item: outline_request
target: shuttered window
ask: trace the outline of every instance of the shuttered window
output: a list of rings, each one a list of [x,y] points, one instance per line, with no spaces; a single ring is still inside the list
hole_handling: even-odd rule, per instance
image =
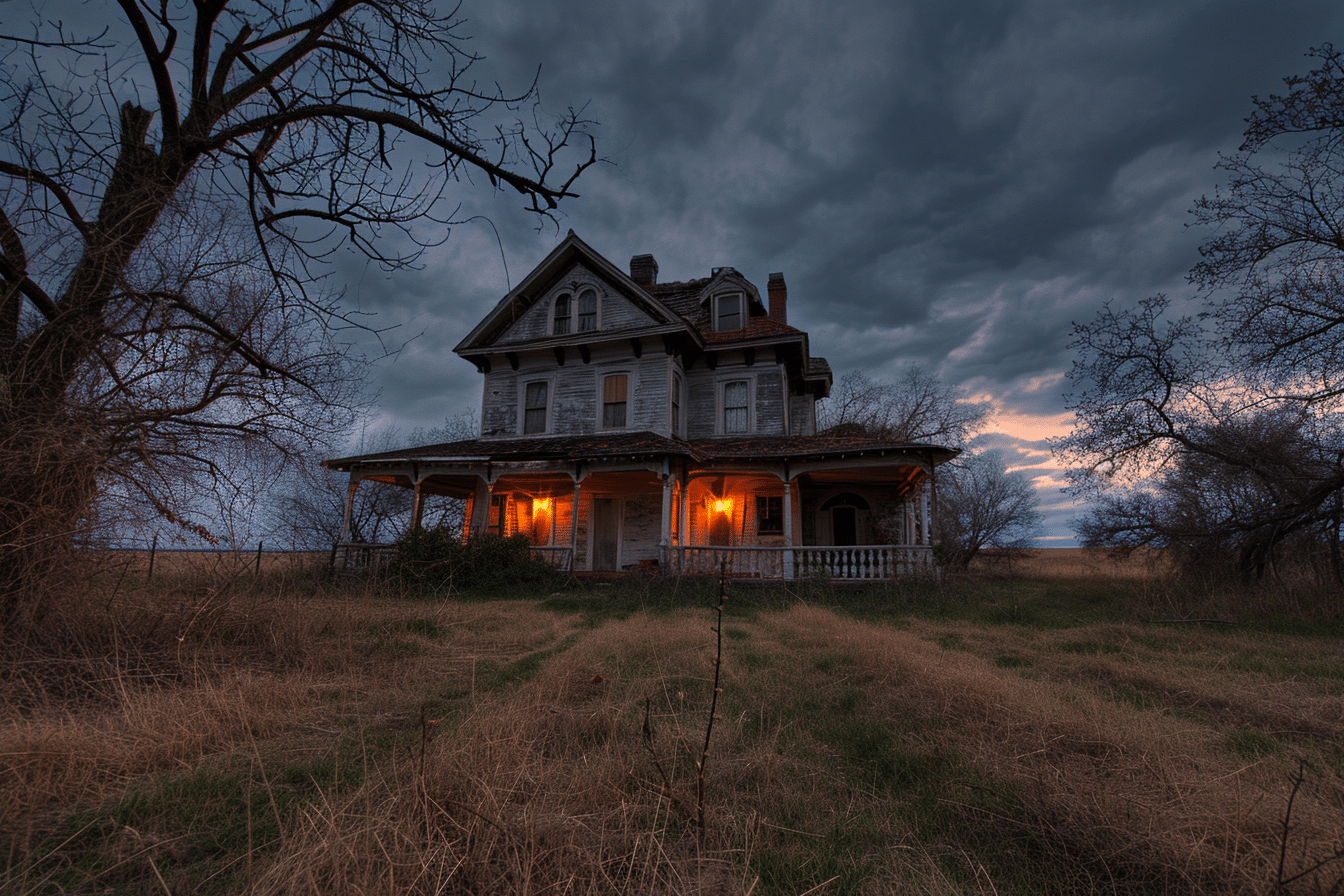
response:
[[[548,383],[541,381],[526,384],[523,434],[530,434],[545,433],[547,420]]]
[[[627,427],[628,375],[622,374],[605,376],[604,383],[603,408],[603,428],[611,429]]]

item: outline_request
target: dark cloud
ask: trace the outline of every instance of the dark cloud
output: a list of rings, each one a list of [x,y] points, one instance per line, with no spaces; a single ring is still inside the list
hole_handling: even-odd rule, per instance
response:
[[[1090,318],[1104,301],[1129,303],[1160,291],[1181,295],[1202,235],[1185,228],[1192,201],[1214,188],[1217,153],[1235,150],[1252,95],[1275,92],[1286,75],[1306,70],[1308,48],[1344,36],[1344,9],[1332,2],[1132,2],[1077,4],[1063,0],[939,4],[854,0],[827,3],[688,0],[653,5],[599,0],[530,4],[514,1],[464,7],[485,70],[505,84],[528,84],[539,64],[542,95],[551,111],[586,101],[612,165],[588,174],[562,222],[620,265],[635,253],[654,252],[665,280],[703,276],[712,265],[731,264],[763,284],[768,271],[783,270],[790,284],[790,316],[841,374],[856,368],[878,375],[912,359],[996,401],[1004,432],[984,438],[1038,474],[1053,536],[1066,534],[1067,511],[1042,433],[1062,429],[1070,322]],[[361,299],[425,335],[380,372],[387,418],[415,422],[443,396],[477,402],[475,371],[446,351],[507,289],[493,232],[479,224],[459,228],[425,274]],[[468,199],[500,229],[513,283],[559,239],[515,211],[505,193]]]
[[[1344,36],[1344,7],[1335,0],[1114,0],[974,0],[937,4],[903,0],[668,0],[656,4],[611,0],[466,0],[463,7],[481,82],[521,92],[537,77],[546,111],[587,103],[587,115],[601,122],[599,150],[615,163],[587,173],[557,228],[538,227],[513,194],[463,184],[458,225],[417,271],[388,276],[350,261],[338,269],[351,303],[398,327],[383,338],[401,352],[377,364],[380,417],[410,431],[479,402],[479,376],[450,349],[571,228],[619,265],[636,253],[654,252],[664,280],[704,276],[712,266],[731,264],[762,285],[770,271],[786,272],[792,322],[811,332],[813,351],[829,358],[838,375],[861,368],[876,376],[914,360],[998,403],[1002,433],[984,438],[1040,473],[1045,500],[1060,503],[1043,433],[1062,428],[1070,323],[1090,318],[1104,301],[1128,304],[1155,293],[1189,294],[1184,278],[1203,235],[1186,228],[1191,203],[1217,183],[1217,152],[1235,151],[1251,97],[1281,90],[1283,76],[1308,70],[1307,49]],[[1064,535],[1064,509],[1051,510],[1052,535]]]

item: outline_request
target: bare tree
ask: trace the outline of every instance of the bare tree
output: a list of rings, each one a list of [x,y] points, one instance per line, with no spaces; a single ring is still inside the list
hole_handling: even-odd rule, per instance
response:
[[[1088,542],[1129,547],[1141,543],[1168,544],[1223,560],[1246,576],[1262,575],[1278,546],[1303,535],[1323,539],[1339,570],[1339,507],[1344,488],[1341,363],[1344,359],[1344,236],[1344,63],[1329,45],[1309,53],[1320,65],[1307,75],[1286,78],[1288,93],[1255,100],[1241,149],[1217,164],[1227,176],[1225,187],[1195,204],[1196,222],[1213,230],[1189,276],[1206,301],[1203,315],[1178,317],[1165,297],[1150,298],[1131,311],[1105,307],[1093,321],[1075,326],[1072,409],[1078,414],[1074,432],[1055,447],[1073,467],[1074,491],[1092,498],[1096,508],[1082,523]]]
[[[818,408],[818,429],[824,431],[844,426],[861,428],[865,433],[900,441],[935,443],[951,447],[961,447],[975,430],[983,424],[989,410],[987,404],[970,401],[961,389],[946,385],[934,375],[916,364],[905,366],[895,381],[876,380],[861,371],[845,375]]]
[[[312,455],[296,466],[288,487],[273,504],[276,536],[306,550],[327,550],[340,540],[348,494],[349,477],[321,466]],[[374,544],[392,542],[405,535],[411,520],[413,492],[407,489],[369,486],[357,489],[351,509],[349,542]],[[477,415],[465,411],[445,419],[443,426],[431,429],[417,428],[406,438],[396,428],[382,430],[363,437],[345,453],[375,453],[413,446],[451,442],[476,437],[478,429]],[[427,496],[422,512],[423,528],[444,528],[460,534],[464,522],[465,501],[447,496]]]
[[[199,527],[168,486],[186,477],[204,486],[230,475],[220,453],[238,441],[287,453],[343,422],[352,367],[338,330],[351,323],[319,282],[320,265],[346,247],[391,270],[412,263],[426,244],[442,239],[454,208],[449,185],[474,177],[521,194],[528,209],[547,216],[596,158],[587,120],[573,110],[549,125],[538,110],[535,85],[512,97],[474,80],[456,9],[441,17],[414,0],[329,0],[278,4],[209,0],[186,5],[118,0],[119,19],[93,37],[76,36],[58,23],[34,23],[30,33],[1,35],[0,131],[0,627],[41,606],[37,582],[53,568],[114,478],[168,519]]]
[[[1196,428],[1190,435],[1192,448],[1184,449],[1157,474],[1134,486],[1105,490],[1077,523],[1084,545],[1113,547],[1127,553],[1141,547],[1163,548],[1186,573],[1236,573],[1244,578],[1258,578],[1279,561],[1283,549],[1291,545],[1294,558],[1323,561],[1336,579],[1344,572],[1340,550],[1341,502],[1339,456],[1323,447],[1328,438],[1315,429],[1316,420],[1302,408],[1287,405]]]
[[[972,454],[963,454],[954,462],[941,468],[939,477],[938,532],[946,564],[964,569],[984,549],[1006,550],[1026,547],[1040,529],[1041,517],[1038,511],[1038,496],[1030,478],[1021,471],[1008,471],[1000,453],[994,449]]]

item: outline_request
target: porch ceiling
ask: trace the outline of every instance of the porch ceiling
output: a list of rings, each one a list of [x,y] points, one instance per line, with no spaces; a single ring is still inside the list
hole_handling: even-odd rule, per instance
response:
[[[846,485],[880,484],[910,487],[922,480],[924,473],[920,467],[903,466],[867,467],[861,471],[849,470],[833,470],[801,473],[798,477],[799,481],[805,485],[832,487]]]

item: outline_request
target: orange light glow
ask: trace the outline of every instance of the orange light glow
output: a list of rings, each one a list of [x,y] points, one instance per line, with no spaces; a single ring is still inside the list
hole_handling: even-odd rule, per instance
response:
[[[534,506],[533,504],[534,513],[549,513],[552,505],[552,499],[544,497],[534,499]]]
[[[716,499],[713,504],[713,508],[714,512],[727,515],[731,515],[733,507],[733,501],[730,499]]]

